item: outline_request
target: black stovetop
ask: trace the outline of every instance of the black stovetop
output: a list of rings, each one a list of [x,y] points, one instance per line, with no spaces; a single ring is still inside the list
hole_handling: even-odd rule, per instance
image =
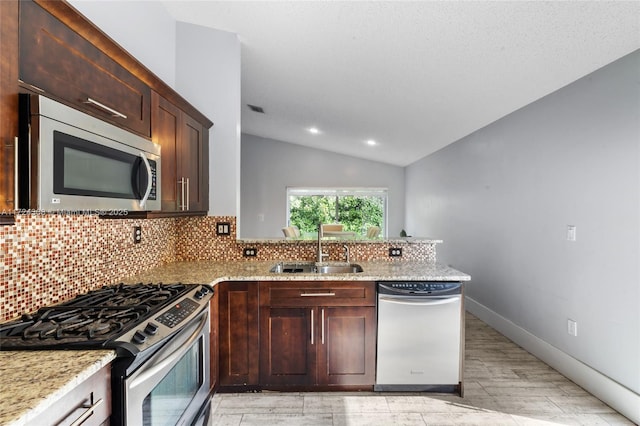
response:
[[[0,350],[90,348],[109,347],[109,342],[112,342],[124,333],[142,323],[169,304],[174,303],[196,285],[172,284],[140,284],[129,285],[122,284],[104,287],[78,296],[71,300],[61,304],[42,308],[32,314],[24,314],[21,319],[0,325]]]

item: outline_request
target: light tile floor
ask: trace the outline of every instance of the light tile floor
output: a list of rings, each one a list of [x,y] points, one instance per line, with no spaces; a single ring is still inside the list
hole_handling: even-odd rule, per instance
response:
[[[212,413],[208,423],[212,426],[289,425],[301,426],[332,425],[356,426],[365,425],[617,425],[634,425],[630,421],[472,315],[466,316],[465,398],[450,394],[361,392],[355,393],[282,393],[274,392],[231,394],[216,394],[212,400]]]

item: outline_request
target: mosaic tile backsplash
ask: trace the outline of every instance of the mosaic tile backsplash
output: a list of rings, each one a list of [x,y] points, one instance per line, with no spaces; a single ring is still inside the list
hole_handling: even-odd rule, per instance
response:
[[[314,260],[316,255],[316,246],[312,242],[247,244],[236,242],[236,217],[203,217],[144,219],[102,219],[94,215],[69,215],[41,214],[37,215],[18,215],[14,226],[0,226],[0,322],[7,321],[27,312],[32,312],[41,307],[65,301],[79,294],[169,262],[201,260],[225,261],[240,260],[254,261],[275,260]],[[404,244],[402,260],[388,257],[389,243],[367,243],[347,242],[350,251],[351,261],[418,261],[435,262],[435,245],[427,244]],[[344,242],[325,242],[322,247],[330,254],[329,261],[344,261]],[[230,235],[216,235],[216,225],[221,222],[230,223]],[[134,245],[133,236],[134,226],[142,226],[142,242]],[[257,248],[257,257],[245,258],[242,253],[245,247]]]
[[[48,215],[17,215],[15,226],[0,226],[0,321],[7,320],[40,307],[60,302],[118,279],[174,260],[176,247],[176,232],[175,219],[119,220],[104,220],[95,215]],[[138,244],[133,244],[133,226],[142,226],[142,241]]]

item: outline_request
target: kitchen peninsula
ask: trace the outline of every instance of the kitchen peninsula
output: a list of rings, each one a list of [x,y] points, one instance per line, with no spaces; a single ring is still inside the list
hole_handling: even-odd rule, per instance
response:
[[[223,283],[239,284],[263,281],[302,281],[361,282],[382,280],[469,281],[469,276],[450,267],[432,262],[406,261],[360,261],[356,259],[363,269],[362,273],[336,274],[281,274],[269,272],[270,268],[279,260],[237,261],[214,261],[206,260],[169,263],[132,276],[120,281],[130,284],[145,282],[155,282],[210,283],[214,288]],[[36,351],[22,351],[18,352],[0,352],[3,361],[0,365],[0,424],[15,425],[29,424],[30,419],[57,403],[64,393],[60,389],[68,390],[78,381],[78,377],[88,376],[105,362],[105,351],[83,352],[83,360],[95,353],[95,360],[86,362],[88,372],[79,372],[74,370],[61,371],[54,377],[50,374],[45,381],[26,380],[22,387],[25,395],[30,395],[30,387],[38,398],[26,398],[21,405],[14,404],[15,398],[8,398],[14,391],[11,376],[7,371],[16,368],[20,371],[25,371],[22,365],[37,365],[44,359],[51,359],[54,366],[61,359],[69,359],[67,351],[50,351],[61,358],[50,356],[43,358],[43,353]],[[36,390],[47,389],[49,394],[43,395]]]

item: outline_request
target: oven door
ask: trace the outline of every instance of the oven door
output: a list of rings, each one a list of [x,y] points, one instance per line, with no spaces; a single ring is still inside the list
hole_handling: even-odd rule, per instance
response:
[[[124,388],[126,425],[145,426],[179,425],[188,424],[193,420],[202,406],[207,402],[210,386],[209,310],[207,309],[188,324],[162,348],[133,373],[125,379]]]

